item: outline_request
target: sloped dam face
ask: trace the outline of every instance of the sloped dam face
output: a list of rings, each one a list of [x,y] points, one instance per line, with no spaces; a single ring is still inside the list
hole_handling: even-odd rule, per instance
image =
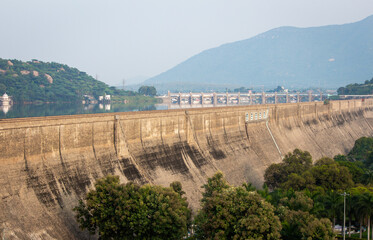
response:
[[[192,208],[197,209],[201,195],[201,187],[209,176],[219,170],[224,172],[229,182],[233,184],[240,184],[248,181],[259,187],[262,186],[264,170],[272,163],[280,162],[283,155],[296,148],[309,151],[315,159],[325,156],[332,157],[336,154],[345,153],[351,149],[356,139],[363,136],[373,136],[373,100],[352,100],[348,101],[333,101],[326,105],[322,103],[309,103],[247,106],[126,113],[84,115],[0,120],[0,235],[14,239],[88,239],[87,233],[80,231],[71,210],[93,185],[96,179],[109,174],[119,175],[122,182],[134,181],[141,184],[152,183],[167,186],[173,181],[181,181]]]

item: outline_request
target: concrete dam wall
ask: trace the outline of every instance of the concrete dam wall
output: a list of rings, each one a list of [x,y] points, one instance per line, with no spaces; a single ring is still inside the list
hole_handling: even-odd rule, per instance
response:
[[[71,210],[93,185],[96,179],[109,174],[119,175],[122,182],[134,181],[141,184],[150,183],[167,186],[173,181],[181,181],[187,194],[188,200],[194,209],[198,207],[203,185],[207,178],[219,170],[225,173],[228,181],[234,185],[249,181],[259,188],[262,184],[264,171],[272,163],[280,162],[282,156],[296,148],[309,151],[315,159],[347,152],[351,149],[356,139],[363,136],[373,136],[373,100],[350,100],[348,101],[333,101],[326,105],[321,102],[313,103],[242,106],[199,109],[101,114],[0,120],[0,235],[15,239],[88,239],[87,233],[80,231]]]

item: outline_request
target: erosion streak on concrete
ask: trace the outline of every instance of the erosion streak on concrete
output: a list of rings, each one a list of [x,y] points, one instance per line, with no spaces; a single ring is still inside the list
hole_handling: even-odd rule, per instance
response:
[[[373,136],[372,119],[373,100],[353,100],[349,101],[334,101],[328,105],[313,103],[243,106],[215,108],[125,113],[46,117],[22,119],[0,120],[0,234],[10,237],[25,239],[86,239],[87,234],[79,230],[73,216],[72,209],[92,186],[97,178],[110,174],[119,175],[122,182],[134,181],[141,184],[148,183],[167,185],[174,180],[181,181],[194,210],[198,206],[201,195],[201,187],[207,178],[218,170],[222,170],[232,184],[240,184],[248,180],[256,186],[262,186],[264,170],[271,164],[281,161],[279,151],[284,154],[296,148],[310,151],[315,159],[324,156],[332,156],[339,153],[345,153],[352,147],[355,140],[362,136]],[[250,120],[251,113],[261,115],[268,110],[268,128],[265,120]]]

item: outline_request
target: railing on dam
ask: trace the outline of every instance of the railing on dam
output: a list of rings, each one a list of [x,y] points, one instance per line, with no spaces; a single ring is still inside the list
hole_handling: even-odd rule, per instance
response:
[[[323,101],[323,96],[322,92],[318,93],[314,93],[310,91],[307,93],[294,93],[282,92],[284,93],[270,92],[254,93],[250,91],[246,93],[240,93],[242,92],[234,93],[191,93],[172,93],[169,91],[167,95],[162,97],[164,103],[173,104],[177,104],[181,105],[184,104],[219,105],[230,105],[234,104],[238,105],[242,104],[249,105],[260,104],[275,103],[273,104],[282,103],[293,103],[319,101]]]

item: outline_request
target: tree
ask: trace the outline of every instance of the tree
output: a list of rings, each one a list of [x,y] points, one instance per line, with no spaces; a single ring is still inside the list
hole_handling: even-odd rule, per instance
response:
[[[358,161],[353,162],[347,160],[346,156],[342,155],[338,155],[334,157],[334,158],[339,165],[348,168],[348,169],[352,176],[352,180],[356,183],[361,183],[362,179],[362,175],[364,174],[365,170],[364,164],[362,162]]]
[[[195,219],[195,225],[196,229],[195,237],[198,239],[238,239],[280,239],[281,224],[278,218],[274,213],[274,209],[272,205],[264,200],[260,195],[252,191],[248,191],[243,187],[233,187],[228,185],[221,173],[217,173],[213,177],[208,179],[208,183],[203,186],[205,190],[202,200],[202,208],[198,213]]]
[[[369,153],[367,158],[365,162],[365,166],[368,168],[372,169],[373,171],[373,151]]]
[[[331,190],[332,191],[328,191],[323,197],[323,202],[326,210],[326,214],[327,214],[329,218],[333,220],[333,229],[336,223],[336,219],[339,212],[341,212],[343,205],[343,199],[342,195],[338,192]]]
[[[331,225],[331,222],[327,219],[323,218],[319,219],[310,213],[314,207],[314,203],[312,199],[308,196],[309,192],[294,192],[291,190],[283,193],[283,194],[287,195],[281,199],[278,206],[277,211],[279,213],[280,219],[282,223],[282,229],[281,234],[282,238],[287,240],[310,239],[328,239],[332,240],[334,236]]]
[[[354,147],[352,149],[347,156],[354,160],[361,161],[365,160],[373,149],[373,138],[371,137],[362,137],[355,141]]]
[[[181,196],[185,194],[185,193],[182,189],[182,184],[178,181],[174,181],[176,182],[172,182],[170,185],[171,188],[177,193]]]
[[[0,95],[3,95],[6,91],[6,86],[4,84],[0,83]]]
[[[364,184],[369,186],[373,186],[373,170],[369,169],[366,169],[366,170],[362,176],[362,183],[364,183]]]
[[[300,175],[312,167],[312,158],[309,152],[305,151],[304,152],[298,149],[294,149],[293,153],[288,153],[280,164],[273,164],[269,166],[266,170],[264,176],[265,182],[269,188],[274,189],[282,184],[288,180],[288,176],[292,173]]]
[[[318,160],[310,171],[312,175],[315,180],[315,185],[320,186],[327,190],[339,190],[337,189],[345,190],[353,186],[352,176],[347,167],[341,166],[331,158],[326,158],[326,157]]]
[[[76,218],[81,228],[86,229],[92,234],[98,233],[100,239],[180,239],[186,235],[190,219],[190,212],[186,200],[183,198],[171,188],[149,185],[140,186],[134,183],[120,184],[118,176],[109,176],[98,180],[95,185],[95,189],[88,192],[84,200],[80,201],[78,206],[73,209],[77,213]]]
[[[317,218],[308,212],[304,212],[299,210],[298,211],[292,210],[287,210],[284,216],[284,220],[282,224],[283,228],[281,232],[282,239],[291,240],[306,240],[310,239],[315,240],[334,240],[334,234],[329,219],[324,218],[320,219]]]
[[[141,86],[138,91],[140,94],[148,96],[155,96],[157,93],[156,88],[152,86]]]
[[[371,215],[372,217],[373,215],[373,193],[369,191],[366,191],[362,193],[357,195],[357,202],[356,206],[358,210],[359,213],[362,217],[367,219],[367,226],[368,232],[367,230],[368,236],[368,240],[370,239]]]

